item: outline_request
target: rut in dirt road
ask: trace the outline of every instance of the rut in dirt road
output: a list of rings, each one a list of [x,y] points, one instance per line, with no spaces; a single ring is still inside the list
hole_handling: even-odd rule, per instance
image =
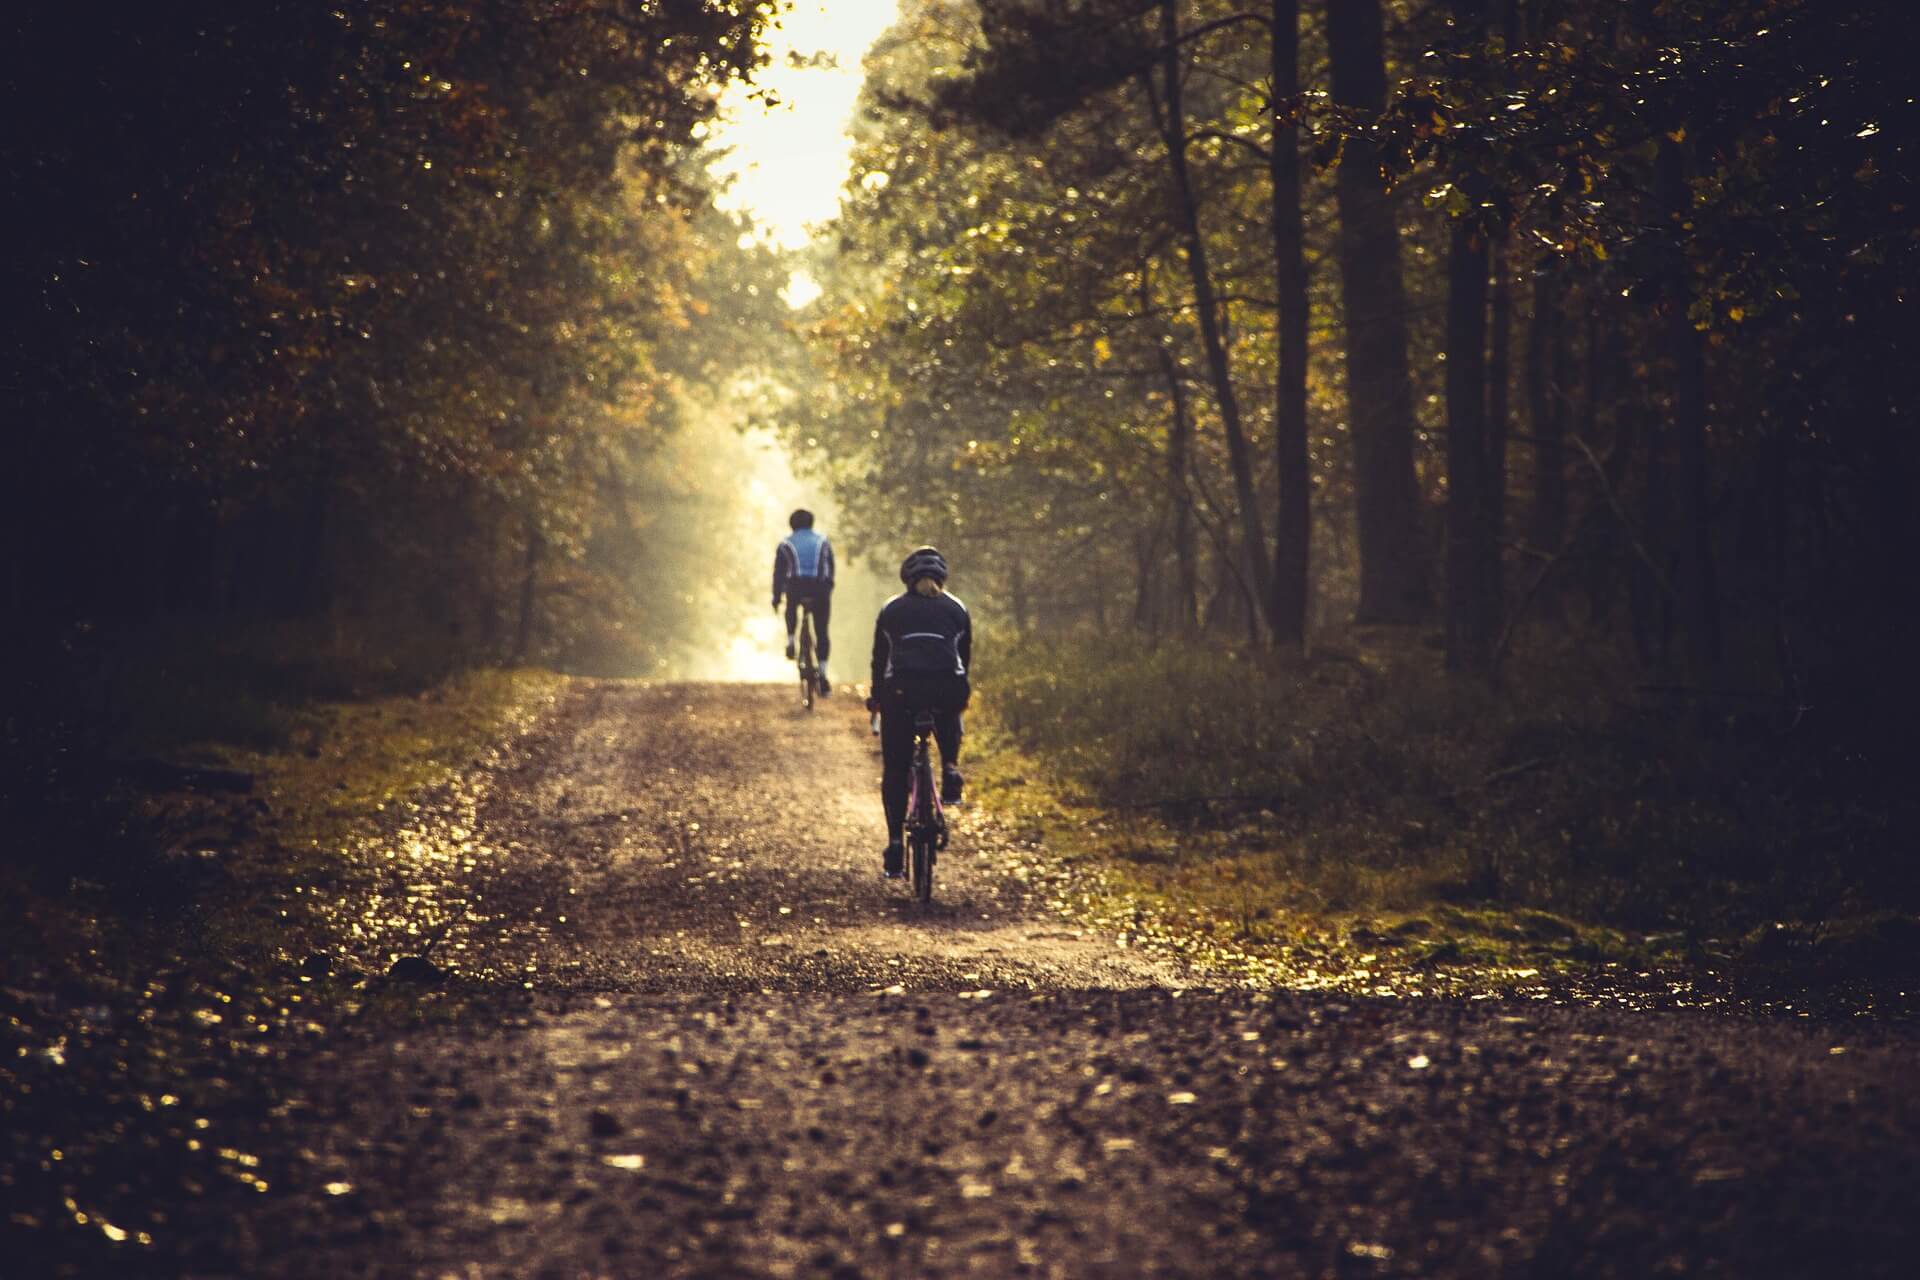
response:
[[[941,904],[924,916],[878,876],[877,763],[853,708],[837,703],[808,718],[774,688],[597,683],[577,686],[485,782],[469,925],[449,967],[486,978],[446,1020],[400,1037],[340,1034],[310,1061],[287,1138],[302,1154],[236,1249],[242,1275],[498,1277],[837,1276],[1887,1275],[1910,1274],[1920,1172],[1920,1102],[1908,1086],[1920,1043],[1907,1028],[1753,1021],[1695,1013],[1639,1014],[1522,1002],[1356,1000],[1280,992],[1180,990],[1195,979],[1039,914],[987,819],[970,815],[942,866]]]

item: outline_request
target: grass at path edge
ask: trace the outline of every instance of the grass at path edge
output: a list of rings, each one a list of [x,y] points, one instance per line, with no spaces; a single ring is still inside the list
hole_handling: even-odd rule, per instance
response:
[[[32,1275],[64,1276],[244,1273],[259,1242],[237,1229],[266,1197],[326,1197],[323,1174],[297,1140],[297,1098],[288,1094],[287,1070],[345,1026],[401,1028],[458,1014],[458,1000],[300,961],[343,952],[342,920],[321,906],[327,884],[365,879],[381,838],[411,798],[449,781],[511,738],[557,694],[565,679],[544,671],[479,670],[456,675],[418,692],[284,702],[248,719],[273,731],[193,741],[156,724],[143,741],[167,756],[253,775],[251,795],[103,791],[51,804],[19,855],[0,861],[0,1197],[0,1254]]]

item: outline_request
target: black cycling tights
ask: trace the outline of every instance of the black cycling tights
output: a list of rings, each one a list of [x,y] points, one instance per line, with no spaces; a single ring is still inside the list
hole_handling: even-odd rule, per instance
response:
[[[831,612],[831,591],[821,591],[803,587],[797,592],[789,586],[785,611],[785,622],[790,640],[798,627],[798,610],[801,603],[807,603],[812,614],[815,637],[815,652],[818,662],[824,666],[829,656],[831,645],[829,631]]]
[[[882,796],[891,844],[902,843],[915,745],[914,712],[903,707],[885,707],[881,719],[881,744],[883,760]],[[962,717],[958,711],[934,711],[935,735],[941,758],[947,766],[957,766],[963,735]]]

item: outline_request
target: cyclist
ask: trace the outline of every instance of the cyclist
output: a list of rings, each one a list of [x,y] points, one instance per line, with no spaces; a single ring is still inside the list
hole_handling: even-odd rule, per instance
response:
[[[791,533],[780,542],[776,550],[772,583],[773,610],[780,612],[783,593],[786,599],[785,618],[787,634],[785,657],[794,658],[798,607],[804,602],[811,610],[815,629],[819,692],[824,697],[832,692],[825,669],[830,650],[829,626],[834,575],[833,553],[827,538],[813,530],[814,516],[809,510],[797,509],[789,517]]]
[[[964,782],[957,766],[963,732],[961,715],[970,700],[971,622],[965,606],[945,589],[949,568],[939,550],[925,545],[907,555],[899,574],[907,589],[884,605],[876,621],[867,709],[880,713],[883,764],[882,795],[889,838],[884,853],[884,873],[889,879],[903,876],[903,833],[915,742],[914,717],[920,709],[934,712],[935,734],[943,764],[941,800],[949,804],[960,801]]]

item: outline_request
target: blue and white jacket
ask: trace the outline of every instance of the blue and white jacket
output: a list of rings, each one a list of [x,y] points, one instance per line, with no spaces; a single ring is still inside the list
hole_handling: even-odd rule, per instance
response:
[[[834,582],[834,559],[828,538],[809,528],[796,530],[783,539],[777,547],[773,570],[772,589],[773,599],[777,604],[784,594],[830,592]]]

